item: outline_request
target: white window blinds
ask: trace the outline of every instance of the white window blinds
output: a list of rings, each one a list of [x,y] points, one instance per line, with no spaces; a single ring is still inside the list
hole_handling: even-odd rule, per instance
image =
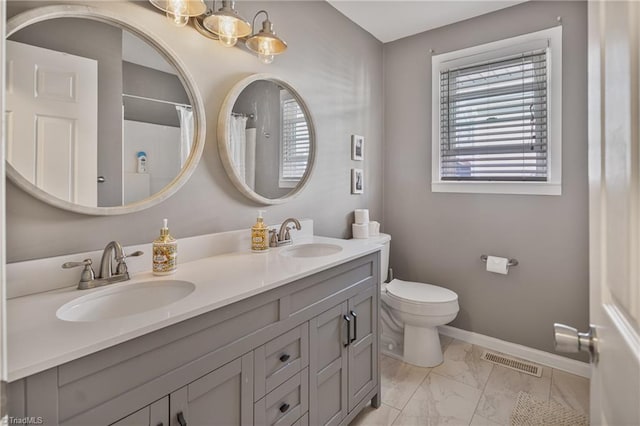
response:
[[[280,169],[280,187],[294,187],[303,176],[307,168],[310,150],[309,130],[305,116],[297,101],[285,89],[281,93],[281,109],[282,117]]]
[[[440,178],[444,181],[547,181],[548,176],[547,151],[547,52],[545,48],[480,63],[440,71]]]

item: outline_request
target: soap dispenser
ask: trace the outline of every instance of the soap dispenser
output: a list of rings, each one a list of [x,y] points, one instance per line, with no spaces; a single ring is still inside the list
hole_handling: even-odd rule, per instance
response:
[[[258,210],[258,214],[257,221],[251,229],[251,250],[254,252],[264,252],[268,251],[269,247],[268,235],[269,231],[268,227],[264,224],[263,220],[263,216],[264,210]]]
[[[154,275],[166,275],[174,273],[177,268],[177,241],[169,234],[168,221],[165,217],[163,220],[163,226],[160,231],[160,235],[152,244],[152,253],[153,267],[152,271]]]

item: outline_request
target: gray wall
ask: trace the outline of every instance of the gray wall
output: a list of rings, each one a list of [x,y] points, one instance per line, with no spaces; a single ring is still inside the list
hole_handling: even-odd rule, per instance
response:
[[[588,208],[587,177],[587,6],[585,2],[537,2],[529,2],[384,45],[384,76],[385,144],[383,148],[384,166],[384,230],[392,235],[391,263],[398,278],[431,283],[452,289],[459,294],[460,311],[453,326],[546,351],[553,351],[552,323],[557,320],[586,330],[588,323]],[[563,17],[563,196],[537,196],[437,193],[430,192],[431,174],[431,65],[429,49],[442,53],[548,28],[557,25],[556,16]],[[504,276],[486,272],[480,258],[481,253],[517,258],[521,263]]]
[[[184,104],[190,104],[187,94],[182,84],[176,75],[122,60],[122,85],[124,94]],[[181,127],[175,105],[127,97],[123,97],[122,101],[124,105],[124,119],[176,127]],[[150,45],[146,48],[153,49]]]
[[[182,189],[166,201],[142,212],[114,217],[93,217],[63,211],[36,200],[11,183],[7,184],[7,256],[9,262],[103,248],[107,242],[114,239],[126,244],[149,242],[156,237],[162,218],[170,218],[172,235],[178,238],[250,227],[255,222],[256,210],[261,207],[245,198],[237,191],[225,173],[217,149],[216,126],[219,110],[225,95],[236,82],[253,73],[266,72],[291,82],[308,104],[315,123],[318,142],[317,163],[307,187],[296,199],[282,205],[266,207],[266,222],[277,223],[290,216],[315,219],[316,234],[338,237],[349,237],[353,209],[366,207],[370,209],[372,218],[380,219],[382,214],[382,44],[323,1],[239,2],[238,8],[244,16],[250,18],[260,9],[268,10],[276,31],[288,42],[290,48],[270,65],[262,65],[254,55],[240,47],[227,48],[200,35],[192,28],[171,27],[164,15],[146,1],[125,3],[85,1],[90,5],[116,11],[138,26],[148,29],[178,55],[193,77],[205,103],[207,126],[206,144],[201,161],[194,174]],[[367,137],[367,154],[364,166],[367,171],[366,194],[350,195],[350,136],[353,132]]]

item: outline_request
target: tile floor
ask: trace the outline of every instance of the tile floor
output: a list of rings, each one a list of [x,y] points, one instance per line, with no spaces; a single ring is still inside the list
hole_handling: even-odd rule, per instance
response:
[[[519,392],[524,390],[539,400],[552,400],[589,415],[589,380],[584,378],[543,366],[543,376],[538,378],[480,360],[483,348],[447,337],[440,336],[444,352],[444,363],[434,368],[423,368],[410,365],[386,356],[381,356],[382,374],[382,406],[376,410],[369,406],[353,420],[350,426],[369,425],[401,426],[418,425],[467,425],[476,426],[509,425],[509,418]]]

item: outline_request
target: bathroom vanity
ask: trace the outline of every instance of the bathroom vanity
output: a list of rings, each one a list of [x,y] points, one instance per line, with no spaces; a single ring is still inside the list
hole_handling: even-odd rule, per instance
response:
[[[192,282],[196,289],[176,303],[137,314],[91,321],[83,317],[68,322],[55,317],[61,306],[89,293],[69,288],[10,300],[8,304],[10,349],[9,416],[42,418],[45,424],[190,425],[346,425],[370,400],[377,407],[381,395],[378,350],[379,272],[379,246],[365,241],[310,237],[291,246],[278,248],[263,254],[238,252],[209,257],[182,264],[175,275],[166,279]],[[132,282],[113,285],[125,287],[143,284],[154,278],[148,273],[139,273]]]

